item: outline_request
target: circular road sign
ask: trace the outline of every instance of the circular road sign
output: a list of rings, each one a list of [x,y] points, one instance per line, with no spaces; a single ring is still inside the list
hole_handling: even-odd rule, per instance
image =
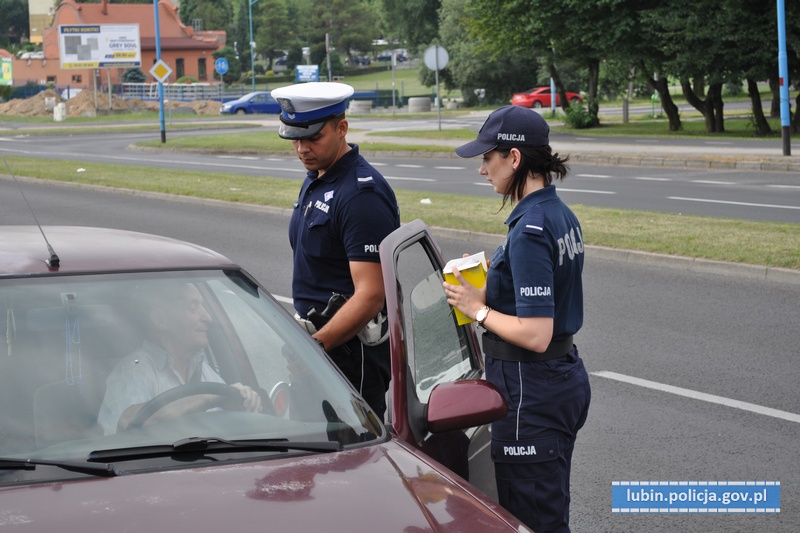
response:
[[[215,64],[215,69],[218,74],[223,75],[228,71],[229,67],[227,59],[223,57],[216,59]]]
[[[424,61],[426,66],[430,69],[435,71],[443,69],[447,66],[449,59],[449,55],[445,48],[435,44],[427,49],[424,54]]]

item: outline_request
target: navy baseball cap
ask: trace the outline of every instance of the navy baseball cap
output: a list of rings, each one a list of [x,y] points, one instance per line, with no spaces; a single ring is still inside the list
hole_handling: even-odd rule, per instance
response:
[[[307,82],[278,88],[271,91],[271,96],[281,105],[279,136],[284,139],[297,140],[309,138],[317,134],[324,126],[328,120],[344,113],[346,109],[346,101],[354,92],[354,87],[343,83],[325,82]]]
[[[477,139],[455,149],[457,155],[464,158],[469,158],[478,156],[500,147],[506,147],[510,148],[523,146],[534,147],[545,146],[549,144],[549,126],[542,116],[532,110],[518,106],[511,105],[502,107],[492,112],[487,119],[478,134]]]

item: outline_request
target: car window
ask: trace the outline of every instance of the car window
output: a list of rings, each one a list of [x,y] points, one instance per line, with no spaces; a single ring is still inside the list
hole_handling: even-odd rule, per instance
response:
[[[241,272],[187,271],[65,276],[0,280],[0,304],[4,317],[0,333],[0,456],[84,459],[91,450],[172,443],[186,437],[211,436],[232,440],[244,438],[276,438],[307,441],[337,440],[348,446],[383,436],[383,428],[337,370],[281,305]],[[243,411],[238,391],[226,400],[161,421],[145,419],[141,427],[118,429],[119,414],[132,405],[145,404],[158,394],[182,387],[187,388],[207,382],[228,386],[239,382],[261,396],[262,412]],[[188,380],[182,381],[178,353],[187,353]]]
[[[471,360],[469,346],[463,325],[458,327],[451,308],[447,303],[442,285],[443,277],[439,268],[435,266],[422,244],[418,242],[402,251],[397,260],[397,268],[402,294],[404,317],[409,363],[413,371],[416,393],[420,402],[426,403],[433,387],[438,383],[455,381],[469,377],[477,366]]]

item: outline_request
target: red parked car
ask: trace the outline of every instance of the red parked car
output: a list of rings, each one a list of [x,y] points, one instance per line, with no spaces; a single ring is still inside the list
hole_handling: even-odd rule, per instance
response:
[[[392,374],[387,420],[380,420],[288,311],[239,265],[209,249],[164,237],[108,229],[49,226],[0,226],[0,302],[4,318],[0,333],[0,521],[3,531],[91,531],[114,532],[189,531],[455,531],[512,532],[529,531],[478,488],[490,492],[494,484],[486,424],[505,415],[506,404],[496,387],[481,379],[483,368],[473,324],[457,326],[442,289],[442,256],[425,225],[417,220],[397,230],[381,243],[392,358]],[[156,329],[171,332],[188,322],[194,362],[203,366],[203,379],[170,388],[146,402],[126,426],[100,423],[108,399],[131,381],[109,379],[109,373],[144,368],[157,358],[140,355]],[[241,384],[258,393],[261,409],[243,409],[241,392],[229,384]],[[177,368],[172,352],[163,351],[164,373]],[[171,294],[176,287],[193,296],[191,306]],[[215,383],[205,378],[206,369],[219,378]],[[182,320],[190,312],[196,321]]]
[[[513,94],[511,103],[522,107],[533,108],[551,107],[551,88],[549,86],[535,88],[528,91]],[[579,94],[567,91],[566,96],[570,105],[583,102],[582,98]],[[560,95],[556,94],[556,106],[561,106]]]

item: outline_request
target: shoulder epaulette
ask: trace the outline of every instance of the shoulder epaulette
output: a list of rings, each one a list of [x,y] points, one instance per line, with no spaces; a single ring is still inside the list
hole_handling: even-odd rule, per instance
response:
[[[530,208],[523,217],[521,221],[523,224],[523,233],[537,235],[539,235],[543,233],[545,218],[544,211],[537,205]]]
[[[357,189],[375,189],[375,182],[372,175],[371,170],[367,168],[359,167],[356,172],[357,182]]]

